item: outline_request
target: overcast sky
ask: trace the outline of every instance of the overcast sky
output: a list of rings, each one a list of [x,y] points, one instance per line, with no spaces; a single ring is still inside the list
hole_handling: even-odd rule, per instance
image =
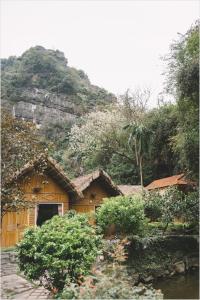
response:
[[[52,49],[58,49],[64,52],[68,59],[69,65],[85,71],[89,77],[92,83],[104,88],[118,95],[124,93],[127,88],[148,87],[152,89],[151,106],[156,105],[158,95],[163,89],[164,76],[160,75],[165,71],[165,65],[160,58],[168,53],[170,43],[178,37],[177,33],[185,33],[199,16],[199,1],[193,0],[183,1],[161,0],[153,1],[149,0],[145,1],[81,1],[37,0],[33,1],[3,0],[1,4],[1,57],[6,58],[12,55],[20,55],[31,46],[40,45]]]

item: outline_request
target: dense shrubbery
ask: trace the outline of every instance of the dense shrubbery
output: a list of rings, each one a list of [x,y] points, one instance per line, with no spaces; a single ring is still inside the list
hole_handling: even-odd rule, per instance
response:
[[[160,290],[156,290],[151,286],[146,287],[143,285],[138,286],[134,286],[132,278],[125,267],[118,266],[118,267],[111,271],[111,268],[108,274],[98,271],[98,273],[88,277],[85,282],[81,287],[74,284],[69,286],[66,286],[61,294],[56,298],[61,299],[115,299],[139,299],[137,300],[157,299],[162,300],[162,295]]]
[[[186,194],[180,191],[176,188],[168,188],[162,195],[158,192],[150,192],[145,195],[145,215],[153,221],[158,220],[164,224],[166,229],[170,222],[173,222],[175,218],[180,218],[190,224],[194,224],[194,225],[198,223],[199,213],[199,202],[198,191],[189,192]]]
[[[120,196],[114,197],[108,199],[104,199],[104,201],[100,208],[97,211],[96,217],[97,219],[97,223],[102,229],[105,233],[109,230],[110,226],[114,226],[117,233],[136,234],[140,234],[143,232],[146,222],[144,212],[144,207],[143,202],[140,196]]]
[[[61,291],[67,282],[74,282],[76,283],[81,280],[83,276],[89,273],[91,265],[95,260],[99,250],[100,242],[100,237],[96,235],[94,228],[89,225],[87,217],[84,215],[77,215],[73,213],[69,213],[63,217],[57,216],[54,217],[39,228],[34,229],[32,228],[27,230],[22,241],[19,244],[18,249],[19,267],[29,279],[36,280],[40,280],[41,284],[53,292]]]
[[[196,225],[199,221],[199,190],[197,190],[184,195],[184,200],[182,204],[182,209],[184,218],[188,223]]]
[[[162,215],[161,210],[161,204],[162,198],[158,192],[153,192],[153,191],[150,193],[146,193],[145,196],[144,209],[146,217],[148,217],[151,221],[155,221],[159,219]]]

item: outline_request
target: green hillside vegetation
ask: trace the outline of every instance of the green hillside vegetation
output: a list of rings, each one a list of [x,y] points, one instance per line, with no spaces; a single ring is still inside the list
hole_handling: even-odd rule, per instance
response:
[[[112,94],[107,92],[105,89],[92,85],[84,71],[73,68],[68,66],[68,62],[63,53],[58,50],[48,50],[40,46],[30,48],[19,57],[10,57],[7,59],[2,59],[1,63],[2,77],[2,98],[14,101],[21,101],[21,93],[22,89],[29,89],[33,88],[44,89],[49,92],[66,95],[70,97],[70,99],[78,105],[84,105],[85,111],[87,111],[95,106],[101,105],[105,105],[114,101],[116,97]]]

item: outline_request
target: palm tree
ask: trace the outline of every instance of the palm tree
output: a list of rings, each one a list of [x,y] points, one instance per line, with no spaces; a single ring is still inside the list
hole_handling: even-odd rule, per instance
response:
[[[130,133],[128,141],[128,144],[131,148],[133,143],[135,152],[136,162],[139,169],[141,186],[143,187],[143,160],[144,154],[149,152],[150,147],[151,133],[152,133],[144,124],[135,122],[127,125],[123,128],[130,131]]]

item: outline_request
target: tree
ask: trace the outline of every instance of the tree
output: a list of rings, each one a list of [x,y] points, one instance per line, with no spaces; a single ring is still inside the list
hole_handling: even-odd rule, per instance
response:
[[[167,177],[182,171],[179,161],[177,153],[174,153],[173,148],[172,142],[172,137],[176,135],[178,130],[178,113],[176,104],[163,104],[162,106],[153,109],[147,112],[146,117],[146,125],[151,132],[154,132],[151,136],[150,154],[145,162],[148,167],[145,174],[146,183],[149,183],[153,180],[164,177]]]
[[[196,179],[198,178],[199,147],[199,22],[197,21],[186,34],[180,36],[179,40],[175,42],[171,45],[171,51],[169,56],[167,59],[169,64],[168,67],[168,90],[175,94],[177,101],[179,126],[178,127],[178,131],[172,140],[174,150],[179,156],[179,160],[182,167],[183,168],[190,173],[190,175]]]
[[[26,207],[29,204],[24,200],[23,195],[18,186],[17,182],[12,180],[17,171],[22,167],[28,162],[38,158],[39,155],[46,155],[48,149],[41,142],[38,135],[36,127],[31,123],[17,119],[13,118],[9,113],[3,110],[2,112],[1,135],[1,140],[2,144],[1,151],[2,161],[1,159],[2,185],[1,215],[3,217],[6,212],[13,211]]]
[[[134,144],[135,154],[137,165],[139,168],[140,178],[140,182],[142,187],[144,186],[143,177],[143,158],[146,153],[148,153],[150,145],[151,132],[149,130],[145,125],[136,123],[135,123],[125,126],[124,129],[130,130],[130,134],[128,142],[130,145],[132,140]]]
[[[171,138],[177,133],[177,112],[176,105],[167,105],[151,110],[146,109],[146,102],[150,92],[134,92],[132,95],[129,91],[119,99],[119,104],[103,110],[89,113],[73,126],[68,137],[70,148],[65,147],[62,156],[65,165],[70,166],[75,176],[79,175],[99,167],[105,169],[117,183],[126,184],[141,184],[141,178],[144,186],[156,178],[168,176],[179,170],[177,155],[173,153],[173,149],[171,143]],[[144,101],[140,98],[145,95]]]
[[[145,212],[148,217],[153,220],[156,219],[160,220],[165,225],[164,230],[165,232],[170,222],[173,222],[175,218],[183,218],[187,222],[193,225],[198,224],[199,214],[199,209],[198,190],[189,192],[186,194],[174,187],[168,187],[162,195],[159,191],[152,191],[145,194],[144,202],[145,204]]]
[[[69,138],[70,152],[70,159],[76,160],[85,170],[89,170],[98,167],[102,167],[106,169],[110,164],[114,156],[120,157],[121,160],[128,162],[134,163],[134,159],[133,155],[130,155],[130,150],[127,145],[124,141],[127,140],[128,133],[124,132],[123,127],[125,124],[125,119],[121,111],[118,106],[115,106],[111,109],[107,109],[103,111],[98,111],[92,112],[88,114],[82,118],[80,124],[76,124],[72,127]]]
[[[145,154],[148,154],[150,146],[150,142],[151,134],[150,130],[145,126],[146,106],[150,96],[150,89],[143,89],[145,90],[137,89],[131,96],[128,91],[127,91],[123,100],[124,105],[123,109],[129,123],[123,128],[129,131],[129,135],[128,144],[131,148],[134,147],[135,153],[136,162],[139,169],[140,179],[141,186],[143,187],[144,183],[143,176],[143,159]]]

